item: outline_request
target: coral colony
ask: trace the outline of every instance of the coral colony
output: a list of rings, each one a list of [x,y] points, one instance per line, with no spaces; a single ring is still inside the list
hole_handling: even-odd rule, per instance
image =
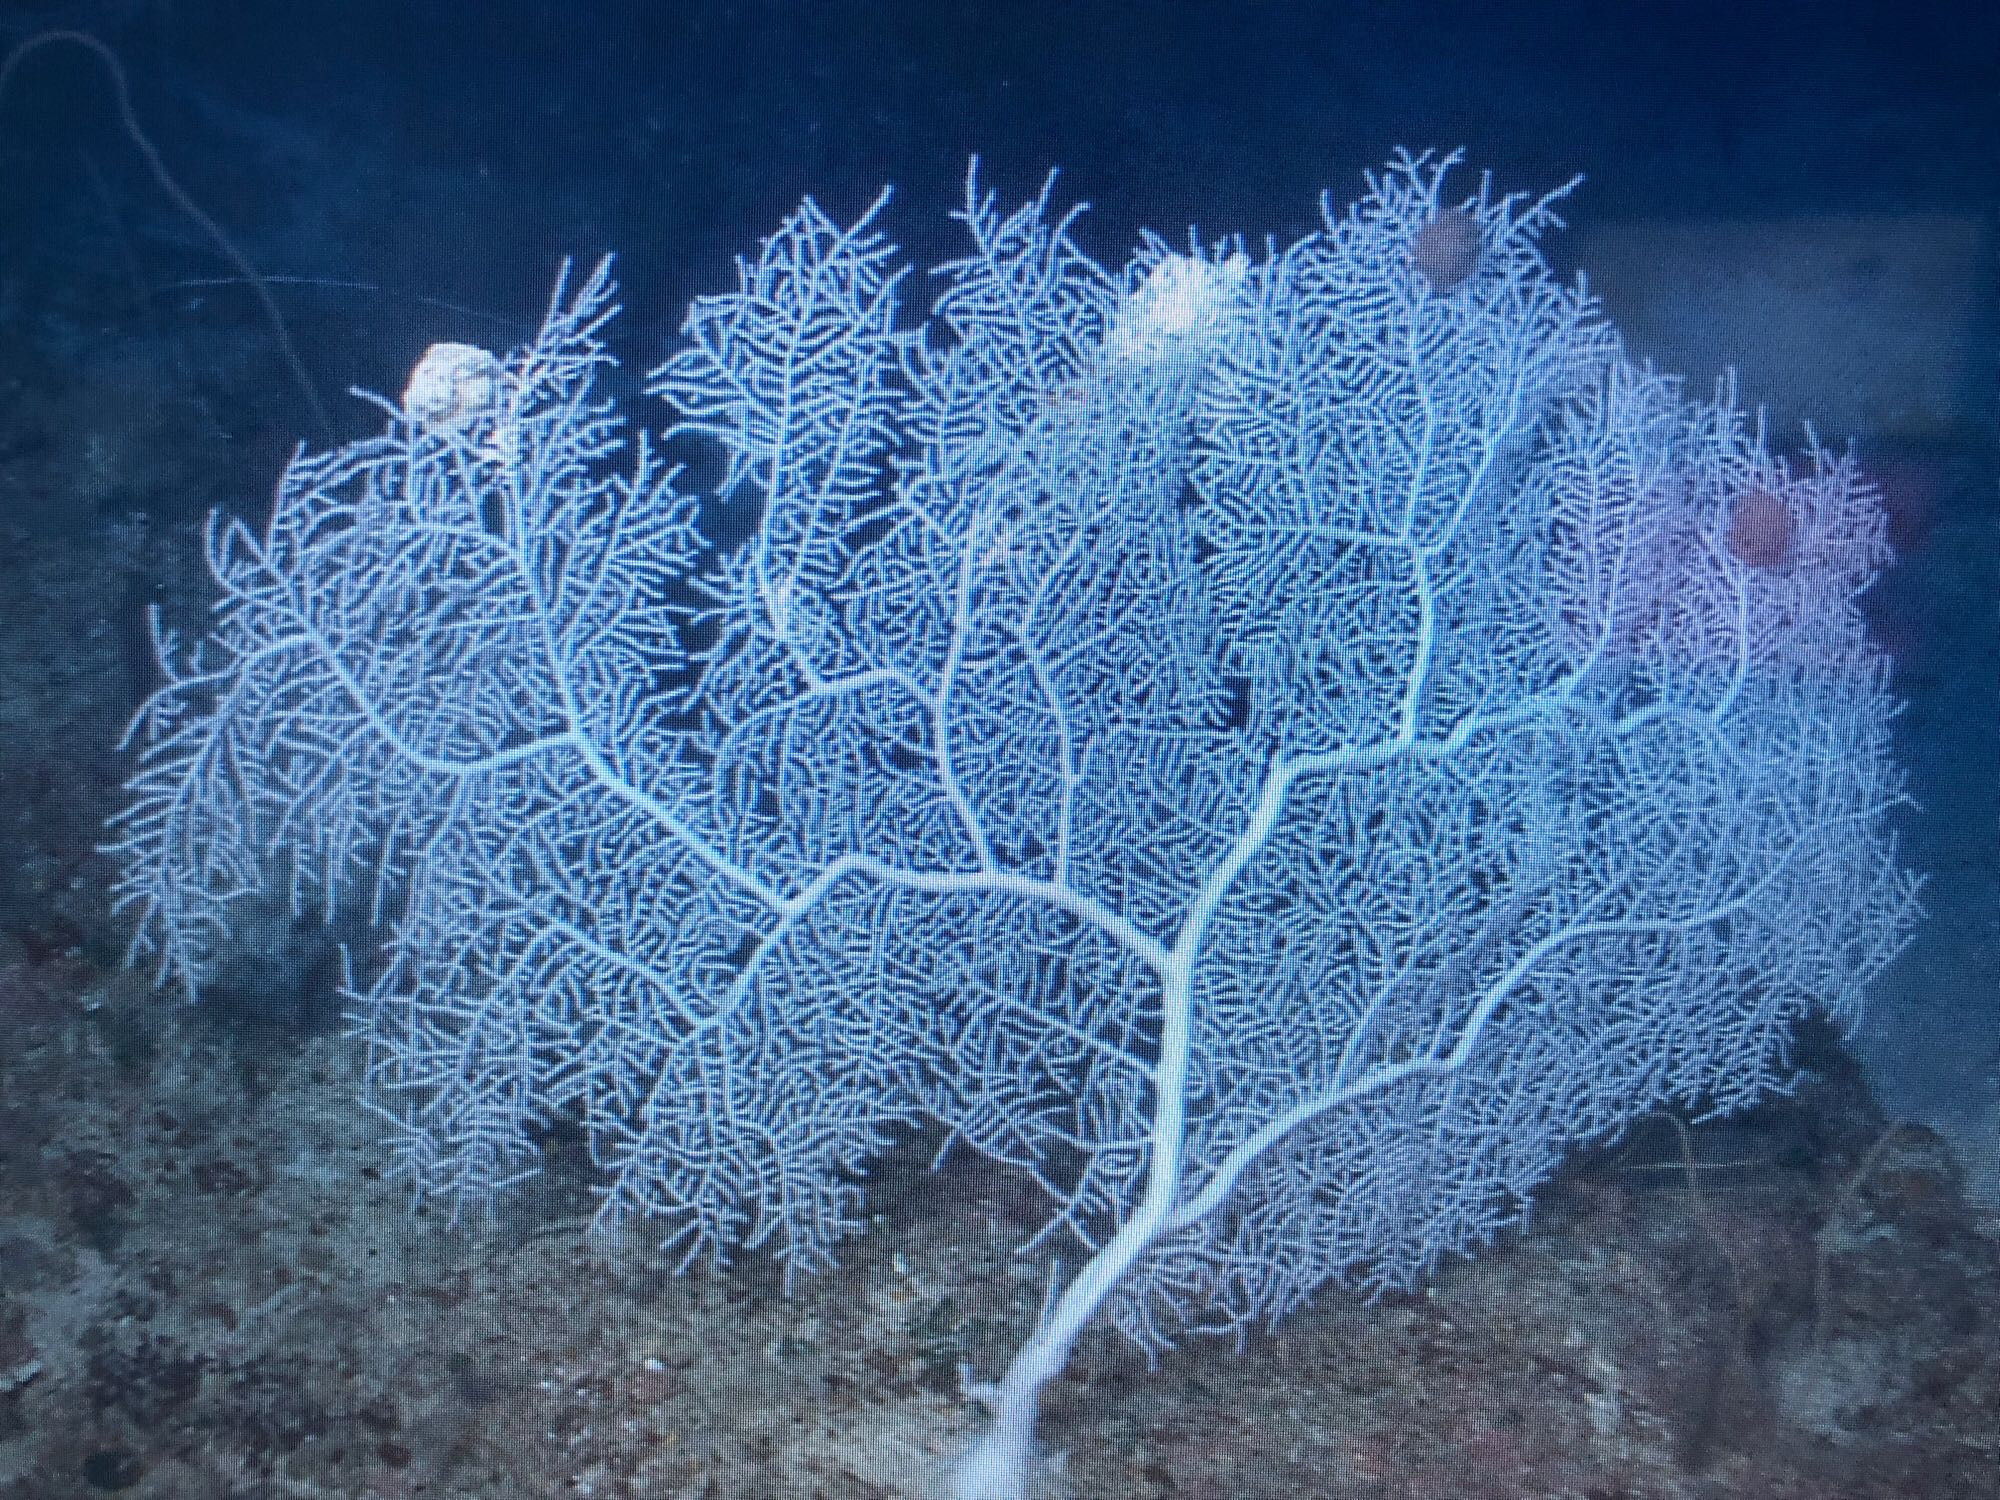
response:
[[[1405,156],[1289,247],[1143,245],[1122,272],[1092,261],[1042,195],[1009,215],[970,177],[964,258],[938,268],[928,321],[901,319],[908,283],[875,206],[845,226],[807,200],[723,294],[699,299],[651,387],[670,412],[661,442],[630,431],[595,389],[613,294],[606,270],[560,284],[538,337],[512,353],[434,346],[376,436],[290,465],[265,530],[213,522],[208,559],[224,598],[204,640],[160,645],[168,680],[135,721],[143,757],[116,838],[141,949],[191,993],[216,971],[254,902],[372,917],[380,943],[348,998],[402,1168],[422,1192],[483,1200],[534,1169],[543,1126],[580,1120],[602,1174],[603,1218],[651,1218],[686,1262],[752,1245],[811,1270],[857,1225],[864,1170],[898,1133],[928,1126],[1034,1182],[1065,1271],[1010,1366],[969,1388],[991,1420],[951,1480],[962,1500],[1024,1493],[1039,1393],[1099,1315],[1150,1352],[1184,1329],[1240,1336],[1299,1307],[1324,1283],[1396,1287],[1513,1223],[1564,1154],[1664,1107],[1730,1112],[1787,1084],[1787,1036],[1809,1011],[1847,1024],[1912,920],[1913,890],[1884,824],[1898,800],[1884,672],[1854,602],[1886,556],[1876,499],[1838,455],[1775,458],[1723,395],[1705,403],[1627,357],[1582,286],[1555,282],[1538,248],[1555,200],[1445,191],[1450,161]],[[713,454],[697,494],[661,454]]]

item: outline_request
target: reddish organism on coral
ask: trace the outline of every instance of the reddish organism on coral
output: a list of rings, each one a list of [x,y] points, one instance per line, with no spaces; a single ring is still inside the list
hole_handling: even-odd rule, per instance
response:
[[[1768,569],[1782,566],[1791,556],[1795,524],[1790,510],[1782,499],[1764,489],[1752,489],[1737,498],[1732,508],[1725,540],[1732,555],[1747,566]]]

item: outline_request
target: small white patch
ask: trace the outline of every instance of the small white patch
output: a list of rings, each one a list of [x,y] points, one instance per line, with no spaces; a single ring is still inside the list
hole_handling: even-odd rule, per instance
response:
[[[446,431],[459,431],[496,405],[503,373],[498,359],[487,350],[467,344],[442,342],[429,346],[412,370],[400,403],[412,421]]]
[[[1106,336],[1102,350],[1108,362],[1126,365],[1153,365],[1172,359],[1198,358],[1228,332],[1250,270],[1248,257],[1239,251],[1219,263],[1172,253],[1161,260],[1122,304]]]

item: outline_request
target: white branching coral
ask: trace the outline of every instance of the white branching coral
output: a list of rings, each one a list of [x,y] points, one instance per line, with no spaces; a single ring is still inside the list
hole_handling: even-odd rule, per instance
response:
[[[953,1500],[1026,1500],[1039,1403],[1100,1319],[1152,1354],[1184,1330],[1241,1337],[1299,1310],[1327,1283],[1397,1290],[1515,1225],[1560,1163],[1660,1110],[1740,1111],[1790,1083],[1796,1022],[1850,1024],[1915,918],[1916,884],[1899,856],[1889,674],[1856,600],[1887,556],[1879,499],[1841,459],[1786,463],[1724,390],[1709,404],[1631,360],[1581,283],[1558,279],[1538,246],[1554,200],[1479,195],[1441,210],[1449,159],[1403,156],[1300,240],[1247,254],[1145,243],[1127,273],[1084,255],[1046,191],[1010,215],[967,174],[964,257],[943,264],[927,320],[898,316],[914,281],[870,210],[843,224],[807,200],[722,292],[697,299],[650,387],[670,412],[659,440],[626,426],[608,389],[609,267],[557,288],[538,334],[500,359],[465,344],[431,348],[382,433],[291,463],[265,527],[218,518],[207,548],[223,602],[133,725],[141,759],[112,838],[139,947],[192,993],[273,905],[373,930],[343,996],[403,1172],[420,1192],[475,1206],[536,1170],[554,1124],[573,1121],[602,1176],[600,1220],[648,1217],[681,1266],[761,1245],[791,1272],[819,1269],[866,1222],[862,1184],[889,1143],[924,1131],[1013,1175],[1044,1218],[1030,1250],[1073,1255],[999,1378],[967,1383],[992,1420],[950,1477]]]

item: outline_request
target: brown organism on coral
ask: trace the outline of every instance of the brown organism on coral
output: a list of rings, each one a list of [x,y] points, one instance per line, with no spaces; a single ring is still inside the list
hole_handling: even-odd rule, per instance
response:
[[[1484,247],[1479,225],[1472,215],[1462,208],[1454,208],[1439,214],[1423,225],[1411,239],[1410,260],[1433,292],[1439,295],[1448,294],[1469,278],[1477,268]]]

